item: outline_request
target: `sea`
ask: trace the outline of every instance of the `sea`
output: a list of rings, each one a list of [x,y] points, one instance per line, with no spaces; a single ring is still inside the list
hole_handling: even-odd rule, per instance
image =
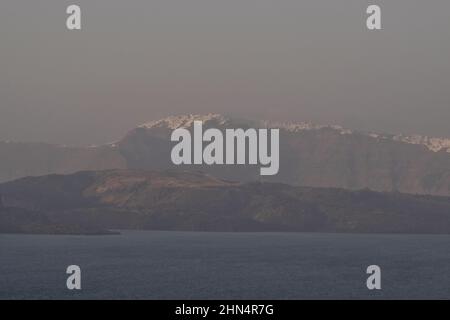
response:
[[[18,235],[0,234],[0,299],[227,299],[440,299],[450,299],[450,235],[342,234],[304,233],[233,233],[199,232],[122,231],[120,235],[89,236],[67,235]],[[69,276],[66,272],[69,265],[78,265],[81,270],[81,290],[68,290],[66,283]],[[372,265],[379,266],[381,289],[369,290],[367,286],[367,268]]]

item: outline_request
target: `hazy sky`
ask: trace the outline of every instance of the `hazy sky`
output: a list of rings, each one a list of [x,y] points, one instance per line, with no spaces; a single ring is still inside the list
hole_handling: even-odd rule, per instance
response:
[[[242,117],[338,124],[357,129],[393,132],[416,133],[450,137],[450,0],[198,0],[38,0],[0,0],[0,140],[41,141],[74,144],[102,143],[115,140],[137,124],[172,114],[218,112]],[[381,5],[383,31],[368,31],[365,26],[367,4]],[[67,31],[65,24],[68,4],[79,4],[82,9],[82,31]]]

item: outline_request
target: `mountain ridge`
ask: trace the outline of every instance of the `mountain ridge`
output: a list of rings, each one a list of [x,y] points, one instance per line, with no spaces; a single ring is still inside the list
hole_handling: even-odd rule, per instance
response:
[[[83,170],[128,169],[162,170],[177,168],[171,162],[170,153],[174,143],[170,141],[170,135],[173,129],[180,127],[191,129],[194,120],[204,121],[204,127],[231,128],[280,128],[280,171],[278,175],[268,178],[261,178],[254,166],[184,166],[180,169],[205,171],[220,178],[245,181],[261,181],[278,182],[302,186],[343,188],[353,190],[368,188],[377,191],[397,191],[405,193],[450,196],[450,139],[431,138],[424,136],[390,135],[356,131],[332,125],[314,125],[310,123],[284,123],[233,118],[217,114],[172,116],[142,124],[131,130],[120,140],[100,146],[83,148],[36,144],[0,143],[0,182],[12,180],[26,176],[35,176],[55,173],[68,174]]]
[[[305,130],[309,130],[332,129],[340,132],[340,134],[362,134],[377,139],[391,140],[411,144],[422,145],[427,147],[430,151],[437,152],[442,150],[450,153],[450,138],[438,137],[433,137],[425,135],[413,134],[392,134],[348,129],[338,125],[331,125],[315,124],[311,122],[275,121],[263,120],[251,121],[247,119],[239,118],[234,118],[219,114],[209,113],[211,114],[194,114],[173,116],[169,116],[165,118],[144,123],[136,127],[141,128],[151,129],[165,126],[171,129],[184,128],[188,128],[192,126],[194,121],[200,121],[204,122],[213,121],[221,125],[229,125],[236,121],[245,122],[256,127],[269,128],[276,128],[283,129],[290,132],[299,132]]]

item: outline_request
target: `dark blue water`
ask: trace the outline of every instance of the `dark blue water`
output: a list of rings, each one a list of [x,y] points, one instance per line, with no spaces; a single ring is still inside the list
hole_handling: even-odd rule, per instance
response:
[[[58,236],[36,235],[0,235],[0,299],[52,299],[56,298],[87,299],[311,299],[349,298],[450,299],[450,236],[414,235],[363,235],[284,233],[213,233],[179,232],[149,232],[127,231],[118,236]],[[366,286],[366,266],[377,263],[382,269],[382,291],[369,291]],[[66,267],[73,264],[79,265],[82,270],[82,290],[78,292],[66,290]]]

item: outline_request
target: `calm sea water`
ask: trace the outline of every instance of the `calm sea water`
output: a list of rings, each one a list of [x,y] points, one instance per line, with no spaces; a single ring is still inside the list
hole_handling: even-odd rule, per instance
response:
[[[312,299],[349,298],[450,299],[450,236],[414,235],[364,235],[285,233],[221,233],[124,231],[122,235],[112,236],[0,235],[0,299],[52,299],[56,298],[73,299]],[[369,291],[366,287],[366,266],[377,263],[382,269],[382,291]],[[72,264],[80,265],[82,272],[82,291],[75,292],[66,289],[66,267]]]

